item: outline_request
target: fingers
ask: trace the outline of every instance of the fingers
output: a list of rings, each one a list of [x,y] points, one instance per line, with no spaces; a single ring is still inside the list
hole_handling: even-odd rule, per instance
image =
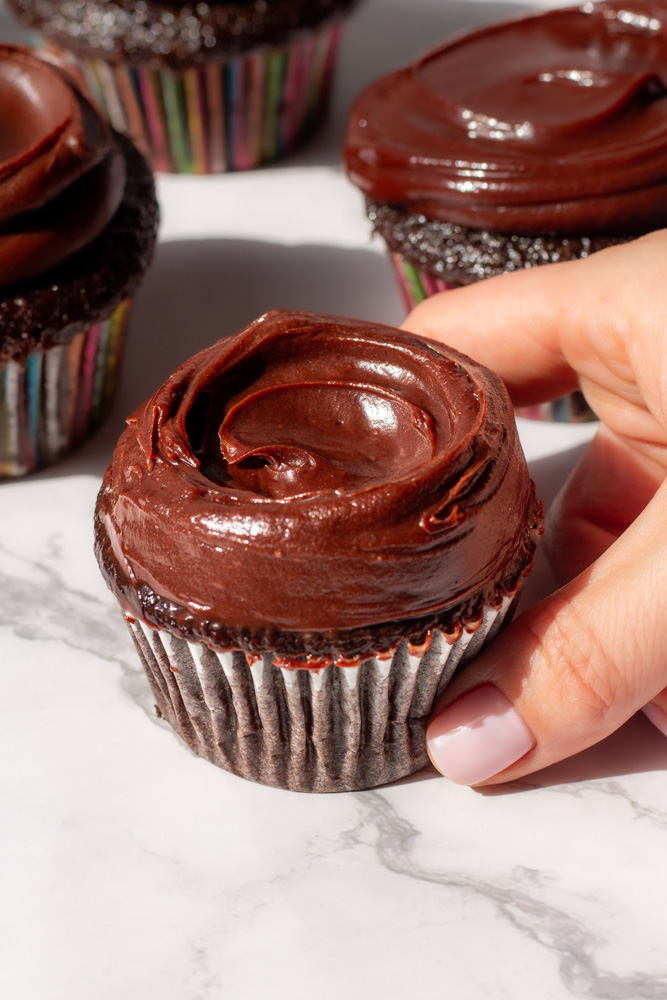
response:
[[[444,342],[484,363],[503,378],[516,405],[528,405],[559,397],[581,385],[594,405],[619,407],[618,399],[630,408],[643,405],[645,394],[653,405],[658,407],[660,393],[650,385],[637,387],[632,373],[642,369],[645,356],[658,357],[667,322],[667,298],[664,293],[664,276],[667,263],[667,230],[631,242],[604,250],[582,260],[515,272],[430,297],[412,311],[403,325],[406,329]],[[630,275],[640,275],[642,280],[628,280]],[[636,337],[638,323],[643,337]],[[645,352],[636,359],[635,351]]]
[[[656,492],[665,476],[666,465],[636,449],[602,426],[582,457],[550,509],[543,545],[556,580],[561,585],[568,582],[588,567],[608,549],[645,508]]]
[[[477,784],[511,780],[577,753],[611,733],[646,703],[654,702],[663,712],[667,635],[662,627],[667,579],[667,536],[663,528],[667,514],[667,485],[663,485],[637,520],[595,564],[553,596],[520,616],[482,655],[456,678],[435,710],[427,731],[427,744],[432,761],[443,774],[460,783]]]
[[[519,405],[527,405],[563,395],[578,387],[577,376],[563,355],[559,342],[560,318],[564,308],[563,294],[570,265],[563,264],[552,267],[520,271],[435,295],[425,300],[410,313],[402,326],[410,331],[445,343],[479,361],[496,372],[504,381],[514,402]]]

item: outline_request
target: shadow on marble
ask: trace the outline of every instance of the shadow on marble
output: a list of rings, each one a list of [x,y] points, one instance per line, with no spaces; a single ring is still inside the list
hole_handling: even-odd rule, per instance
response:
[[[642,713],[637,713],[627,723],[606,739],[582,752],[508,785],[479,790],[483,794],[508,794],[589,781],[621,777],[625,775],[667,770],[667,740],[646,718]]]
[[[529,471],[535,483],[537,495],[542,501],[547,516],[552,503],[585,450],[586,445],[580,445],[529,463]],[[535,557],[533,570],[526,582],[518,606],[517,612],[525,610],[547,597],[557,589],[556,582],[542,547],[538,546]]]
[[[627,775],[658,771],[667,771],[667,740],[646,718],[642,713],[638,713],[607,739],[566,760],[550,766],[516,781],[505,784],[474,789],[482,796],[505,796],[528,792],[549,787],[567,786],[592,781],[617,778]],[[429,766],[422,770],[383,787],[396,787],[417,782],[436,780],[445,780],[433,766]]]
[[[103,475],[127,415],[148,398],[180,363],[221,338],[233,334],[269,309],[288,308],[343,314],[395,325],[403,320],[404,312],[394,277],[383,255],[377,251],[317,246],[285,246],[262,241],[215,239],[167,241],[158,245],[155,261],[136,297],[129,328],[120,388],[110,416],[99,432],[72,455],[51,468],[35,474],[34,479],[86,474]]]
[[[529,462],[529,471],[535,483],[536,491],[543,504],[547,514],[556,497],[566,482],[570,474],[587,448],[588,444],[581,444],[567,449],[552,455]]]

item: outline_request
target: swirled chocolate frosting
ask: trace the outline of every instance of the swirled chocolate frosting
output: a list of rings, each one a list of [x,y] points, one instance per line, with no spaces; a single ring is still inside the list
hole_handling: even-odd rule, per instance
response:
[[[73,72],[55,63],[45,61],[26,48],[0,45],[0,287],[6,288],[47,271],[90,243],[108,224],[121,202],[125,181],[125,161],[106,121],[83,93]]]
[[[274,311],[185,363],[129,420],[103,484],[97,507],[97,554],[103,571],[128,613],[218,646],[263,644],[275,649],[277,632],[296,637],[291,651],[358,650],[340,638],[393,620],[418,619],[423,624],[481,607],[514,586],[530,559],[540,515],[503,385],[490,371],[445,347],[381,325],[308,313]]]
[[[452,224],[519,234],[636,234],[667,224],[667,3],[663,0],[630,0],[612,3],[597,2],[503,23],[455,39],[414,64],[384,77],[363,92],[352,109],[345,146],[346,165],[350,177],[370,199]]]

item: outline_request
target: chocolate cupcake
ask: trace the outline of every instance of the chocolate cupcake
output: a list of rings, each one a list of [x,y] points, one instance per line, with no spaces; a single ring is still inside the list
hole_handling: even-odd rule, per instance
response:
[[[74,4],[66,0],[11,0],[24,26],[37,31],[44,40],[74,55],[90,86],[116,128],[127,133],[160,171],[211,173],[252,168],[285,155],[320,120],[327,104],[343,17],[356,0],[242,0],[206,3],[106,0],[87,0]]]
[[[356,101],[350,116],[345,146],[347,173],[366,196],[369,218],[387,243],[408,308],[437,291],[468,284],[508,271],[577,258],[667,224],[667,90],[663,81],[667,54],[667,3],[654,0],[626,0],[610,3],[586,3],[492,26],[454,39],[415,63],[372,84]],[[563,402],[553,415],[568,419],[568,402]]]
[[[30,49],[0,45],[0,318],[0,478],[19,475],[51,462],[75,447],[99,425],[109,408],[118,373],[131,297],[152,257],[156,232],[157,212],[152,175],[143,158],[125,137],[114,135],[73,70],[42,60]]]
[[[501,627],[530,564],[542,521],[503,385],[491,372],[446,347],[385,326],[316,314],[275,311],[188,361],[129,419],[104,480],[96,507],[96,554],[104,576],[119,601],[155,695],[157,710],[197,754],[243,777],[304,792],[369,788],[416,771],[428,763],[423,733],[432,705],[451,677]]]

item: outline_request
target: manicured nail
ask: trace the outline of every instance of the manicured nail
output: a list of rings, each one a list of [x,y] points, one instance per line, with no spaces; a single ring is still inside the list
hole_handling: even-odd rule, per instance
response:
[[[508,699],[492,684],[484,684],[464,695],[446,708],[430,722],[427,732],[427,749],[434,766],[445,776],[456,783],[470,785],[477,784],[500,772],[521,758],[536,745],[536,740]]]
[[[653,703],[650,703],[643,707],[643,712],[649,720],[663,735],[667,736],[667,714],[658,706]]]

